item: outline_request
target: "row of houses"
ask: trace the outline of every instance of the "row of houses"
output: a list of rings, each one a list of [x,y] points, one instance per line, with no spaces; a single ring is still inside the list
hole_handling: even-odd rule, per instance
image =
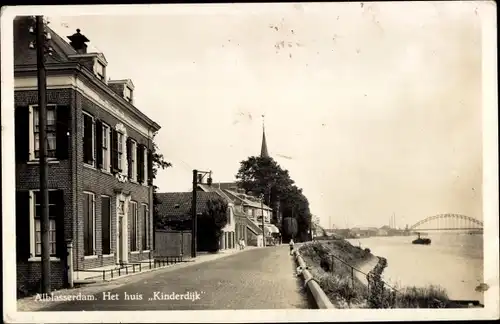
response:
[[[153,215],[153,136],[162,128],[133,104],[135,87],[130,79],[112,80],[106,71],[108,63],[103,53],[87,52],[89,39],[77,29],[76,33],[67,36],[69,43],[47,26],[47,31],[51,36],[46,45],[52,48],[52,54],[45,56],[46,71],[48,180],[49,204],[50,275],[52,288],[57,289],[67,286],[70,272],[78,273],[115,265],[119,266],[151,260],[155,254],[156,245]],[[16,17],[14,21],[14,85],[15,117],[16,203],[16,233],[17,281],[18,291],[39,290],[41,282],[41,207],[39,167],[39,118],[36,50],[31,49],[35,36],[29,31],[33,25],[32,17]],[[221,249],[235,248],[238,240],[243,238],[247,244],[262,245],[266,233],[277,233],[277,228],[270,223],[271,208],[260,203],[257,198],[242,192],[233,183],[209,184],[200,181],[197,188],[199,192],[198,211],[203,212],[206,200],[216,197],[224,199],[228,204],[228,221],[219,245]],[[168,218],[171,223],[189,222],[192,215],[188,215],[192,193],[160,193],[159,215]],[[260,226],[263,216],[265,227]]]
[[[227,223],[223,230],[223,234],[220,239],[219,246],[220,250],[236,248],[239,241],[243,240],[246,245],[261,246],[272,243],[273,239],[278,240],[280,235],[279,229],[272,222],[272,209],[261,201],[261,199],[255,196],[250,193],[246,193],[244,189],[238,187],[237,182],[223,183],[212,183],[212,181],[205,182],[200,178],[197,184],[197,214],[200,215],[206,211],[206,204],[208,200],[215,199],[221,199],[228,205],[227,214]],[[170,229],[190,229],[192,218],[191,212],[192,198],[192,192],[172,192],[170,193],[158,193],[157,196],[159,203],[159,217],[165,218],[165,222]]]

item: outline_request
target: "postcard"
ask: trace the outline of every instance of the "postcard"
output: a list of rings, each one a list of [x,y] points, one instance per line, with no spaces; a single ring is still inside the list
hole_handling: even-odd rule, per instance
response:
[[[449,2],[242,3],[57,6],[19,6],[2,8],[2,216],[5,323],[45,322],[304,322],[398,320],[405,321],[499,319],[498,144],[496,9],[493,1]]]

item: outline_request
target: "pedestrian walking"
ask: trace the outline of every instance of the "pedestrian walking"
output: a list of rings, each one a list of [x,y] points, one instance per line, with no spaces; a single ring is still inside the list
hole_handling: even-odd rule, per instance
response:
[[[290,255],[292,255],[292,252],[294,248],[294,242],[292,238],[289,243],[290,251]]]

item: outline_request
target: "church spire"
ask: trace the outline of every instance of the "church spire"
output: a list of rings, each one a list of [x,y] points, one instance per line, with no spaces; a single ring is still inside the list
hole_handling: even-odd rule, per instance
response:
[[[269,157],[269,153],[268,152],[266,140],[265,133],[264,119],[264,115],[262,115],[263,121],[263,135],[262,139],[261,154],[261,155],[259,156],[268,158]]]

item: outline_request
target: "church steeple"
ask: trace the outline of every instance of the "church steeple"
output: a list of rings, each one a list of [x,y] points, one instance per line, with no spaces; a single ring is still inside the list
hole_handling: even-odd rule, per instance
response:
[[[266,140],[265,133],[264,119],[264,115],[262,115],[263,121],[263,133],[261,149],[261,157],[265,157],[267,158],[269,157],[269,153],[268,152]]]

